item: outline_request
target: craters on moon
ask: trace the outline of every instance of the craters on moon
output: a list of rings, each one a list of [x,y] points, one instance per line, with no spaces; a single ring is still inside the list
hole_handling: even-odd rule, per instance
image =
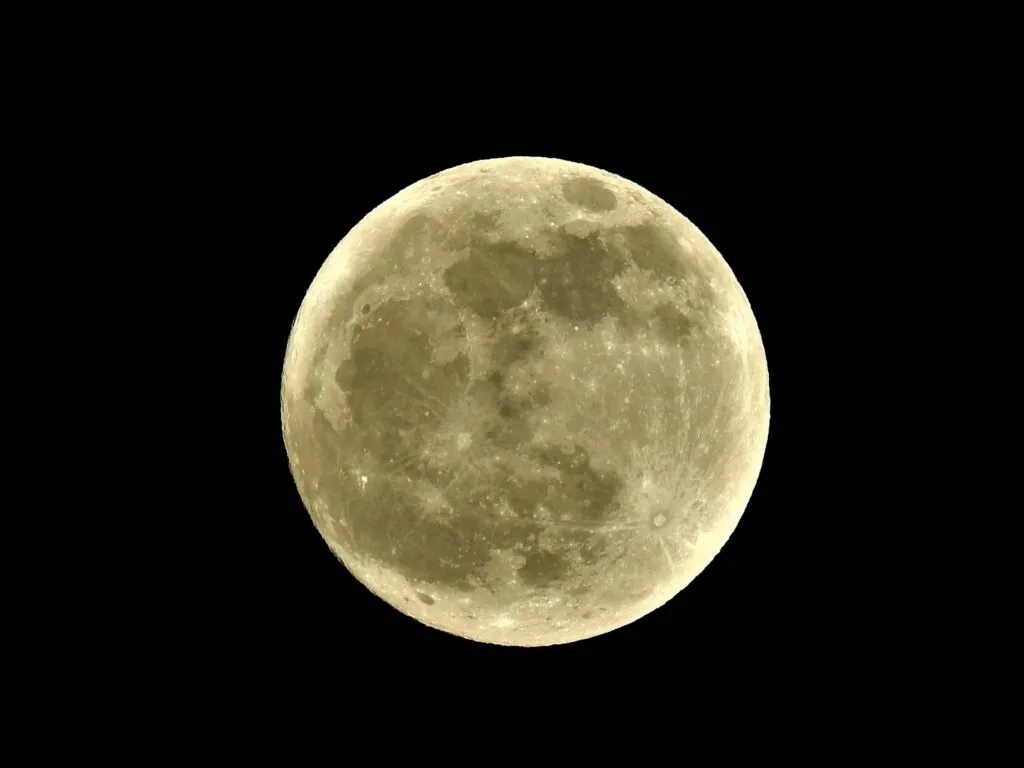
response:
[[[345,395],[352,421],[345,429],[323,409],[312,409],[312,428],[297,434],[289,448],[304,497],[316,500],[319,521],[329,516],[332,541],[356,561],[373,562],[413,583],[419,610],[441,612],[451,594],[465,594],[475,615],[495,629],[514,628],[522,601],[542,595],[577,607],[583,618],[597,617],[648,594],[677,567],[684,550],[687,484],[699,479],[679,472],[697,441],[702,478],[714,477],[718,414],[680,415],[678,405],[688,394],[684,365],[717,342],[707,307],[716,301],[700,265],[658,219],[603,226],[600,218],[628,202],[600,179],[573,174],[554,185],[566,218],[551,220],[523,234],[508,222],[534,220],[504,211],[471,211],[458,221],[445,219],[444,208],[411,214],[390,239],[377,244],[375,282],[365,277],[345,311],[351,341],[342,357],[317,357],[319,381],[302,391],[334,387]],[[724,365],[715,384],[724,390],[738,385]],[[628,446],[647,441],[647,454],[630,455]],[[574,227],[579,212],[590,222]]]

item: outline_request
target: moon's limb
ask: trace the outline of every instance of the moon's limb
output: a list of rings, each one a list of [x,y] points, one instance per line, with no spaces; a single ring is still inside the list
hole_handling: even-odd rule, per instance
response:
[[[293,474],[318,530],[353,574],[383,600],[430,626],[480,641],[518,645],[545,645],[582,639],[625,625],[665,603],[706,567],[734,529],[752,492],[763,459],[769,419],[768,377],[763,346],[748,300],[722,257],[692,223],[654,195],[624,179],[586,166],[541,158],[507,158],[459,166],[412,185],[375,209],[343,239],[316,276],[291,330],[282,383],[282,423]]]

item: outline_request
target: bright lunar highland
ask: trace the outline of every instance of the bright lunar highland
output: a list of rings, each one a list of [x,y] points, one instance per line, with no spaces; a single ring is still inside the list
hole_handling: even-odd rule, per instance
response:
[[[298,491],[320,534],[351,573],[381,599],[425,625],[476,641],[517,646],[541,646],[574,642],[622,627],[667,603],[709,564],[734,530],[752,494],[767,444],[770,392],[765,350],[749,301],[724,258],[692,223],[663,200],[624,178],[589,166],[540,157],[509,157],[456,166],[409,186],[371,211],[345,236],[317,273],[293,323],[284,365],[280,406],[284,440]]]

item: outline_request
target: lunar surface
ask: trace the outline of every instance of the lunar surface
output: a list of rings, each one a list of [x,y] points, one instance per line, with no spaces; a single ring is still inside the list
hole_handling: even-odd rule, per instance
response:
[[[519,647],[571,643],[622,627],[667,603],[706,567],[733,532],[752,494],[766,448],[769,419],[768,371],[762,340],[747,297],[721,255],[693,224],[664,201],[628,180],[589,166],[545,158],[515,157],[459,165],[411,185],[374,209],[347,234],[319,270],[297,314],[287,346],[280,411],[287,454],[301,498],[328,546],[356,578],[388,604],[426,625],[473,640]]]

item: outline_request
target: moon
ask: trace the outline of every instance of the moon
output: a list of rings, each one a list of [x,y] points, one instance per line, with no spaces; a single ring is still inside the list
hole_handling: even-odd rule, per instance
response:
[[[471,640],[510,646],[543,646],[575,642],[621,628],[666,604],[710,563],[735,529],[751,496],[763,461],[769,426],[768,370],[763,342],[748,299],[727,262],[696,226],[662,199],[625,178],[579,163],[539,157],[509,157],[462,164],[412,184],[375,208],[348,233],[322,265],[299,308],[287,345],[280,392],[284,443],[299,493],[321,537],[353,576],[392,607],[428,626]]]

